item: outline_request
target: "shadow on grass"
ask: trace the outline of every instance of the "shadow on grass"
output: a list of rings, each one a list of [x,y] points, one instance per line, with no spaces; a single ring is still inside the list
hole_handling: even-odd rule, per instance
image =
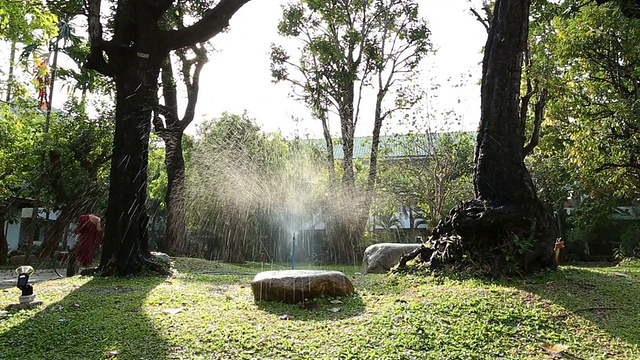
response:
[[[150,292],[165,280],[159,277],[135,278],[137,279],[109,278],[94,278],[77,287],[78,278],[61,279],[35,284],[36,298],[45,299],[45,306],[28,310],[12,310],[0,320],[0,359],[104,359],[117,355],[119,359],[168,359],[172,348],[155,329],[152,321],[144,312],[144,302]],[[47,299],[59,300],[48,304]]]
[[[359,295],[354,294],[338,298],[327,297],[311,299],[302,304],[289,304],[272,301],[256,301],[255,304],[260,310],[280,316],[282,320],[305,321],[336,321],[362,315],[366,309],[364,302]]]
[[[579,316],[591,322],[604,331],[630,344],[640,345],[640,301],[640,278],[629,273],[624,268],[580,267],[561,267],[558,271],[535,276],[517,287],[563,307],[567,311],[557,314],[556,318],[560,321],[570,315]]]

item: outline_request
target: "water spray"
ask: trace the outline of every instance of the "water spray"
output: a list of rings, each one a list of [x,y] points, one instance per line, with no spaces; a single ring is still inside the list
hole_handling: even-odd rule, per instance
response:
[[[296,237],[294,232],[292,242],[291,260],[291,268],[294,269],[295,267],[295,251]]]

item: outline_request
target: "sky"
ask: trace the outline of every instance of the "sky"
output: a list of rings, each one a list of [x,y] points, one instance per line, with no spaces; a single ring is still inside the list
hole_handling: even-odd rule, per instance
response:
[[[296,135],[317,138],[322,137],[322,128],[317,120],[312,119],[304,105],[290,97],[291,88],[287,83],[273,84],[270,73],[269,49],[272,43],[282,44],[284,40],[277,35],[277,26],[282,14],[281,6],[288,0],[251,0],[232,17],[228,32],[216,36],[212,42],[217,51],[209,56],[210,60],[202,71],[200,91],[196,119],[186,132],[194,134],[197,124],[203,120],[218,117],[224,111],[239,114],[246,110],[249,116],[254,118],[264,132],[281,131],[287,138]],[[429,90],[428,111],[439,121],[431,127],[440,128],[445,127],[442,113],[452,109],[461,120],[460,125],[446,126],[448,130],[476,130],[479,119],[479,103],[480,91],[478,83],[480,76],[481,49],[487,39],[485,29],[469,12],[470,0],[419,0],[420,14],[428,20],[436,53],[425,60],[422,66],[422,80],[427,89],[439,84],[438,90]],[[373,126],[372,116],[365,114],[356,127],[356,136],[370,136]],[[392,120],[386,132],[405,132],[408,128],[399,126]],[[338,134],[339,124],[335,118],[330,126],[333,135]]]
[[[312,119],[304,104],[291,98],[291,88],[287,83],[274,84],[271,79],[269,52],[272,43],[287,44],[277,33],[277,25],[282,15],[282,6],[291,0],[252,0],[245,5],[232,17],[228,31],[218,35],[211,41],[217,52],[209,55],[210,60],[203,68],[195,120],[187,129],[187,133],[195,134],[198,123],[218,117],[226,111],[237,115],[247,111],[265,133],[279,131],[288,139],[294,136],[322,138],[322,128],[319,121]],[[430,126],[436,130],[476,130],[479,121],[480,93],[478,82],[481,75],[480,63],[482,59],[481,50],[486,40],[485,28],[470,14],[469,8],[473,4],[478,4],[480,0],[418,0],[421,15],[427,19],[431,33],[431,40],[437,52],[424,60],[421,66],[421,80],[425,89],[438,88],[428,91],[429,100],[423,104],[435,120]],[[373,100],[367,104],[365,99],[363,114],[356,127],[356,136],[370,136],[373,128]],[[399,125],[392,118],[382,130],[387,133],[401,133],[413,129]],[[66,90],[58,86],[54,94],[53,106],[60,108],[67,97]],[[459,125],[443,121],[453,117],[442,115],[451,109],[460,119]],[[339,120],[334,117],[330,122],[330,129],[333,135],[339,135]],[[60,57],[59,66],[74,67],[72,60]],[[2,59],[8,57],[8,49],[1,48]],[[7,72],[7,63],[1,63],[0,70]]]

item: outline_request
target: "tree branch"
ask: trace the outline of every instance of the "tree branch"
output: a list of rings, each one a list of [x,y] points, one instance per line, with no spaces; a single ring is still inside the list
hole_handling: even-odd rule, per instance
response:
[[[546,105],[548,98],[548,92],[546,88],[541,91],[541,92],[534,106],[534,127],[532,135],[530,141],[528,145],[524,147],[523,152],[523,158],[530,154],[533,150],[539,143],[541,124],[544,116],[544,109]]]
[[[106,43],[103,39],[102,34],[102,26],[100,20],[100,14],[101,0],[87,0],[88,18],[88,26],[90,45],[90,52],[86,59],[85,68],[93,69],[106,76],[113,76],[113,70],[106,60],[103,53]]]
[[[486,18],[486,19],[481,16],[480,15],[477,10],[473,8],[469,8],[469,9],[473,15],[475,15],[478,22],[483,25],[486,31],[487,29],[487,34],[489,33],[489,29],[491,29],[491,20],[488,18]]]
[[[166,50],[175,50],[180,48],[198,43],[205,42],[224,30],[228,27],[230,18],[245,4],[251,0],[221,0],[215,7],[207,11],[199,21],[192,25],[183,29],[169,31],[164,35],[160,35],[167,39],[165,43]]]
[[[185,65],[182,70],[187,92],[188,103],[183,117],[179,125],[180,130],[184,131],[189,124],[193,121],[195,114],[195,109],[198,98],[200,73],[202,69],[208,60],[206,48],[202,47],[198,47],[195,45],[190,47],[195,54],[195,58],[188,62],[184,56],[180,57]],[[195,65],[192,76],[190,73],[192,65]],[[191,81],[189,81],[189,77],[191,77]]]
[[[606,170],[616,168],[627,168],[631,169],[640,170],[640,164],[636,163],[605,163],[599,167],[595,169],[596,172],[600,172]]]

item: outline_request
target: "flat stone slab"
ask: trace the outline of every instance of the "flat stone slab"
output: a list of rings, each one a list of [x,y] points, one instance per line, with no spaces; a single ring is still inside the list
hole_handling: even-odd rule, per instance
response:
[[[422,246],[420,243],[409,244],[403,243],[381,243],[368,246],[365,250],[363,261],[363,273],[386,273],[394,266],[399,263],[401,257]]]
[[[293,304],[301,302],[305,300],[322,296],[343,296],[354,293],[354,287],[350,280],[341,272],[335,271],[313,270],[283,270],[281,271],[267,271],[259,273],[255,276],[251,283],[252,290],[256,301],[278,301]]]

